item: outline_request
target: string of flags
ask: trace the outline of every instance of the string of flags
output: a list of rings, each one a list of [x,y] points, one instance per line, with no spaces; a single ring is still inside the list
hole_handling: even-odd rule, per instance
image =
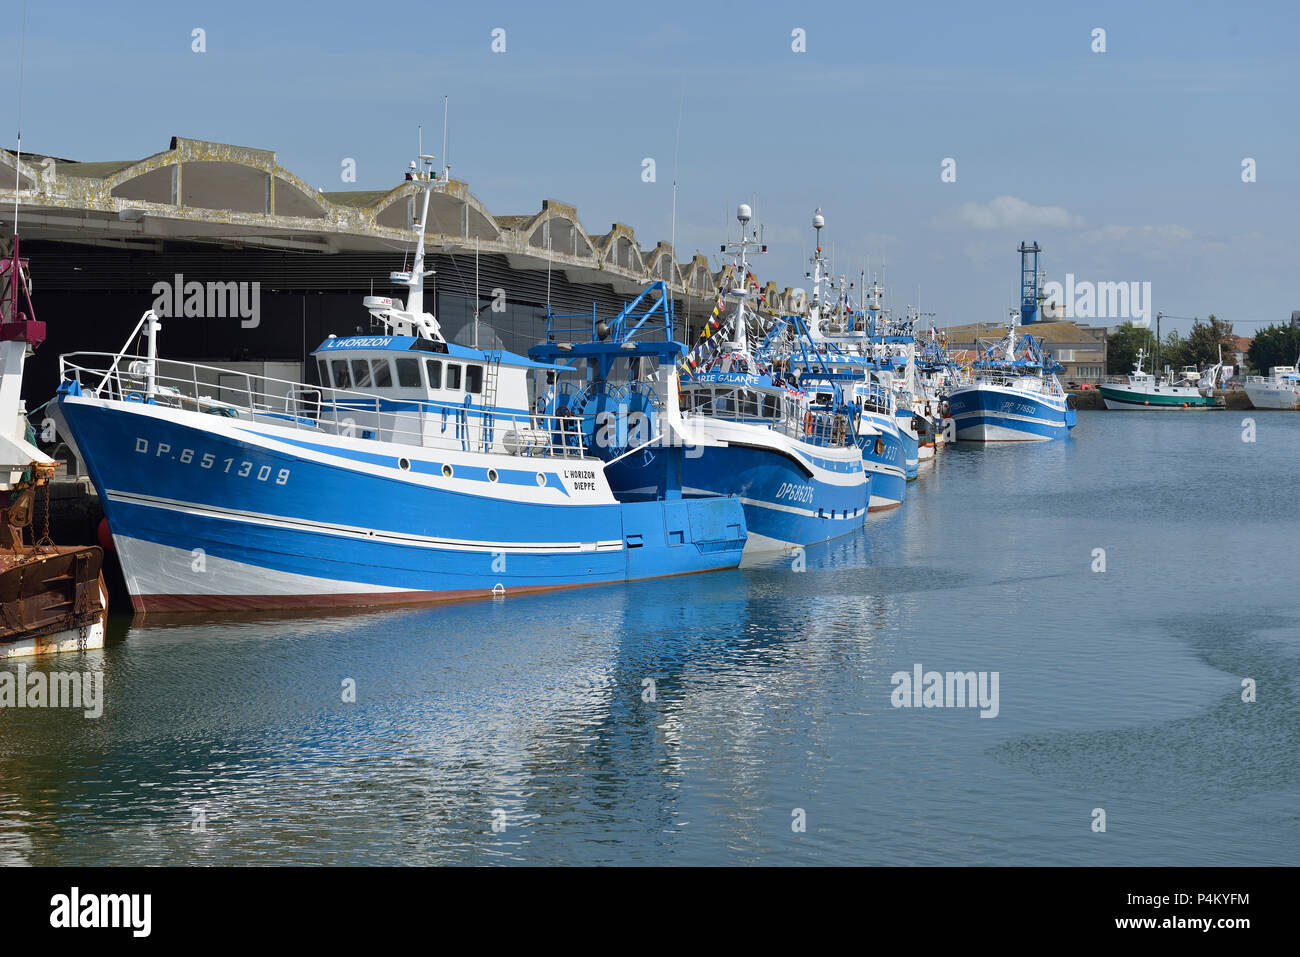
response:
[[[713,309],[704,322],[699,336],[694,346],[678,364],[678,372],[688,371],[693,374],[702,370],[716,355],[721,334],[733,324],[734,317],[724,319],[726,294],[732,277],[736,271],[738,265],[733,261],[724,270]],[[756,276],[747,268],[741,290],[742,295],[747,292],[752,282],[761,308],[768,308],[768,301]]]
[[[733,266],[729,264],[724,271],[713,310],[703,324],[700,335],[696,343],[679,366],[687,365],[692,373],[697,372],[701,363],[707,360],[702,354],[710,338],[722,330],[723,322],[719,320],[723,310],[726,289],[733,271]],[[710,349],[710,358],[715,349]]]

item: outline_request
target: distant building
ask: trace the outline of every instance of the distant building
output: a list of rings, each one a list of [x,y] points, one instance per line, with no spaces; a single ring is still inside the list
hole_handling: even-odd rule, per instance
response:
[[[1253,337],[1239,337],[1234,337],[1235,368],[1239,370],[1244,370],[1246,366],[1247,354],[1253,342]],[[1300,315],[1300,314],[1293,314],[1293,323],[1295,322],[1294,315]]]
[[[1104,327],[1082,326],[1071,321],[1041,321],[1020,328],[1020,334],[1031,334],[1043,340],[1044,352],[1062,364],[1065,370],[1059,376],[1064,381],[1097,383],[1106,375],[1107,346]],[[950,350],[974,358],[978,340],[996,340],[1005,335],[1005,326],[985,323],[974,323],[946,328]]]

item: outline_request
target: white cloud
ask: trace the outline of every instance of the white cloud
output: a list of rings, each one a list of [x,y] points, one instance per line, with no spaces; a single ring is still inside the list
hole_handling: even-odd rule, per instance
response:
[[[1088,242],[1112,243],[1129,240],[1157,243],[1179,243],[1194,238],[1196,234],[1188,228],[1176,225],[1142,226],[1110,225],[1102,228],[1084,232],[1081,237]]]
[[[955,214],[954,220],[957,225],[970,229],[987,230],[1043,228],[1063,228],[1082,225],[1082,220],[1059,206],[1037,206],[1013,196],[999,196],[984,204],[969,202],[962,205]]]

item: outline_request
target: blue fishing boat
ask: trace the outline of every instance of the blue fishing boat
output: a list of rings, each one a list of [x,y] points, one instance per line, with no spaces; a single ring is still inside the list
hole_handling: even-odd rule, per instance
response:
[[[725,496],[682,497],[678,479],[681,448],[664,449],[665,462],[647,494],[623,498],[610,486],[604,461],[581,443],[580,422],[571,416],[538,415],[528,399],[538,377],[555,378],[568,370],[499,349],[478,349],[446,342],[433,315],[424,311],[424,237],[431,192],[447,181],[423,155],[408,176],[423,192],[412,270],[391,274],[392,282],[408,289],[408,301],[373,295],[363,301],[377,334],[327,338],[314,353],[316,383],[284,381],[158,358],[159,317],[147,311],[127,342],[143,335],[146,355],[82,353],[64,356],[53,415],[97,487],[136,610],[326,607],[450,600],[607,583],[736,567],[747,539],[741,502]]]
[[[748,269],[748,249],[762,245],[749,233],[750,209],[740,206],[741,241],[723,246],[739,256],[724,275],[710,353],[702,362],[681,362],[680,399],[675,388],[660,394],[670,409],[680,402],[681,416],[691,444],[681,460],[682,492],[693,495],[736,494],[745,507],[749,552],[815,544],[861,529],[869,505],[870,479],[858,450],[851,410],[838,387],[809,391],[793,377],[758,359],[749,345],[775,321],[760,314],[758,284]],[[652,447],[624,451],[620,441],[610,474],[629,491],[644,487],[661,466]],[[533,358],[562,360],[554,344],[529,350]],[[597,368],[586,376],[590,382],[608,381],[608,370]],[[631,322],[626,312],[611,324],[615,330]]]
[[[806,323],[796,317],[787,317],[804,347],[790,352],[787,361],[812,374],[834,376],[842,381],[855,408],[855,434],[870,480],[870,511],[882,511],[900,506],[905,498],[906,482],[917,477],[919,441],[912,414],[898,406],[905,397],[897,386],[892,363],[879,360],[883,344],[883,307],[879,283],[856,309],[848,296],[852,287],[842,275],[837,283],[828,275],[819,234],[826,222],[819,208],[812,219],[817,241],[811,263],[812,292]],[[877,325],[881,325],[882,335],[877,336]]]
[[[1031,335],[1017,336],[1018,325],[1035,321],[1042,301],[1037,264],[1038,245],[1022,245],[1022,302],[1019,310],[1010,311],[1007,334],[995,343],[979,342],[979,356],[973,364],[973,382],[954,389],[947,398],[958,441],[998,442],[1007,441],[1044,441],[1067,436],[1077,422],[1077,411],[1069,407],[1068,398],[1055,374],[1063,367],[1044,353],[1042,340]]]

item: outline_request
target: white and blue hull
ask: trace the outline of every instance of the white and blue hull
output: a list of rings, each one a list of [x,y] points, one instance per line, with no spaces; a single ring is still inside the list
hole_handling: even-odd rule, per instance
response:
[[[988,383],[977,383],[956,389],[948,397],[950,415],[955,425],[956,438],[960,441],[994,442],[1015,441],[1044,441],[1067,436],[1076,419],[1076,412],[1068,407],[1066,397]]]
[[[920,448],[919,435],[913,428],[913,416],[910,412],[896,414],[895,421],[896,429],[903,447],[905,475],[907,481],[916,480],[919,474]]]
[[[735,567],[745,543],[744,511],[736,499],[617,502],[610,492],[600,462],[581,458],[515,456],[407,445],[135,402],[90,397],[62,390],[52,407],[62,435],[70,440],[99,492],[136,610],[326,607],[447,600],[625,581]]]
[[[905,465],[906,457],[903,440],[892,418],[884,414],[864,413],[862,420],[878,430],[878,435],[865,434],[859,438],[864,464],[870,475],[870,511],[882,511],[900,506],[906,497],[907,474]]]
[[[817,544],[861,529],[869,506],[872,479],[856,446],[825,447],[799,441],[762,425],[704,418],[692,421],[714,443],[686,449],[681,468],[683,492],[693,495],[736,495],[743,504],[748,535],[746,553],[751,553]],[[611,469],[611,481],[634,487],[645,483],[635,470],[654,471],[656,453],[636,455]]]

